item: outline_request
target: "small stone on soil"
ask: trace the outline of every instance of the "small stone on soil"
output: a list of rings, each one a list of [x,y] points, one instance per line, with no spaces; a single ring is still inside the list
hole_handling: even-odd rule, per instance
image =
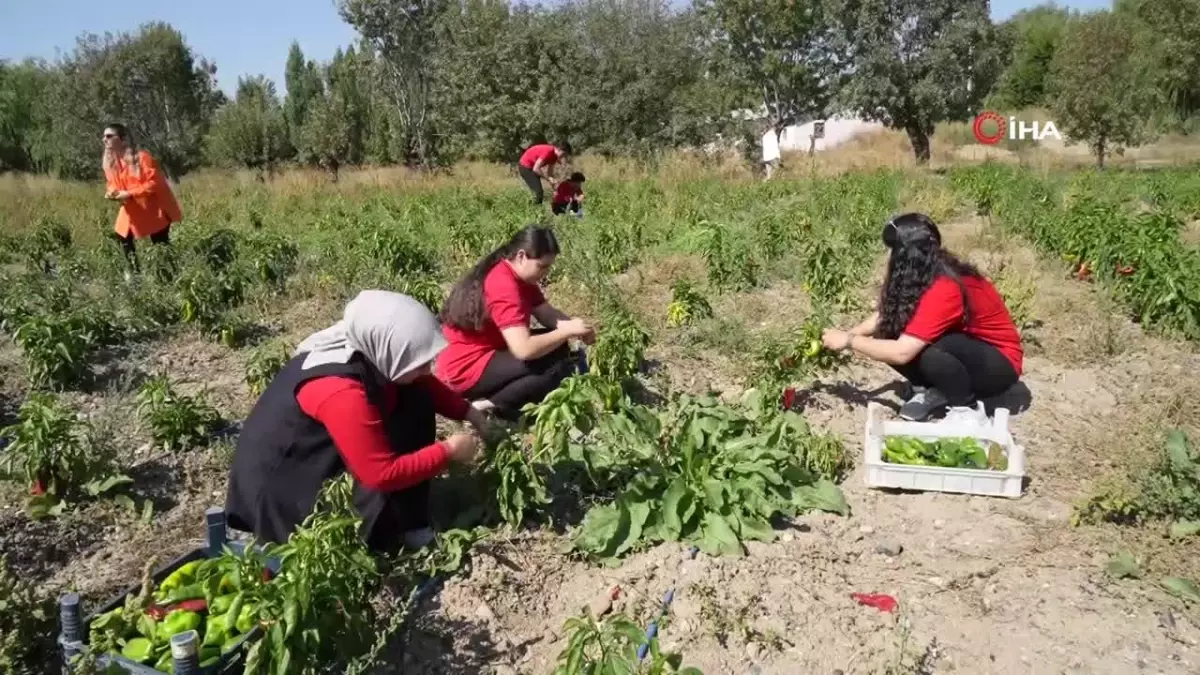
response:
[[[491,608],[485,603],[481,603],[475,612],[475,616],[480,619],[486,621],[492,621],[496,618]]]
[[[875,547],[875,551],[880,554],[892,558],[899,556],[903,550],[903,545],[897,542],[884,541],[880,543]]]
[[[589,608],[593,616],[598,618],[608,613],[612,608],[612,601],[610,593],[606,589],[603,594],[592,600],[589,604]]]

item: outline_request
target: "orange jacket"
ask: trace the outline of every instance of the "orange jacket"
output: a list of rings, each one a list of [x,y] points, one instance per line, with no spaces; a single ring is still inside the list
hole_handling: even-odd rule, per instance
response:
[[[132,168],[119,159],[114,168],[104,170],[108,191],[127,191],[131,197],[120,208],[114,229],[118,236],[127,237],[131,231],[135,238],[146,238],[161,231],[169,225],[182,220],[182,213],[165,177],[148,152],[143,150],[138,153],[140,168],[139,174],[135,175]]]

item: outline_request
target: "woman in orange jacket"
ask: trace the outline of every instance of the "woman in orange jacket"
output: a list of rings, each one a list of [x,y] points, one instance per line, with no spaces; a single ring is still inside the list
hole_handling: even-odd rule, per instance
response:
[[[134,240],[148,238],[154,243],[168,244],[171,224],[182,220],[181,210],[164,175],[148,152],[137,149],[131,134],[124,125],[114,123],[106,126],[103,137],[104,146],[103,165],[107,188],[105,198],[121,203],[114,230],[133,272],[139,271]]]

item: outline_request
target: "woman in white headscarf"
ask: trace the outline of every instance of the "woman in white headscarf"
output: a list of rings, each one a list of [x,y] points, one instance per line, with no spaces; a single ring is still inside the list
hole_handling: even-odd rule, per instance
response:
[[[347,305],[342,321],[305,339],[261,396],[242,428],[231,470],[226,507],[229,525],[254,534],[260,541],[283,542],[310,513],[323,482],[348,470],[355,479],[355,503],[364,518],[363,533],[371,549],[391,551],[401,545],[422,547],[434,538],[428,519],[428,483],[451,462],[469,462],[477,455],[478,443],[473,435],[457,434],[439,442],[436,437],[435,413],[450,419],[468,421],[482,434],[485,422],[481,413],[431,375],[431,362],[446,345],[436,318],[419,302],[409,296],[381,290],[363,291]]]

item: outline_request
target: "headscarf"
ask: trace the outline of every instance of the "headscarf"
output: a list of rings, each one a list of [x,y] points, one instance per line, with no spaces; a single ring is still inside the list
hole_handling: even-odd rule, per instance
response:
[[[364,290],[345,307],[343,319],[334,325],[309,336],[296,349],[296,354],[309,353],[302,365],[302,369],[337,363],[348,363],[355,352],[362,354],[382,375],[392,381],[431,361],[447,344],[435,316],[422,304],[410,296],[383,290]]]

